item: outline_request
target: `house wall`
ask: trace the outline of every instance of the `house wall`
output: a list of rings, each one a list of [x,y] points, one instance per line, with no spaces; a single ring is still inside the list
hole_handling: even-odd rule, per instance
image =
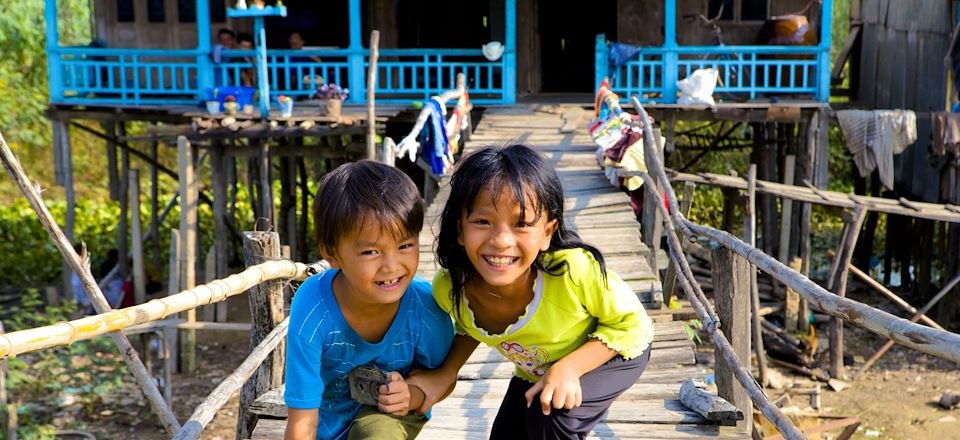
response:
[[[946,72],[943,61],[949,47],[949,39],[952,29],[950,0],[912,0],[907,2],[894,0],[862,0],[861,15],[863,22],[859,88],[856,99],[864,108],[887,109],[900,108],[911,109],[921,113],[918,118],[918,141],[900,155],[894,156],[896,187],[902,192],[925,201],[936,201],[939,196],[939,158],[930,157],[930,120],[928,112],[945,110]]]
[[[657,1],[641,0],[618,0],[618,29],[615,41],[629,44],[649,46],[659,46],[663,44],[664,0]],[[678,45],[716,45],[711,27],[692,17],[700,14],[707,15],[709,0],[678,0],[676,25]],[[718,21],[722,31],[724,43],[728,45],[744,45],[753,44],[757,33],[762,25],[763,21],[740,22],[736,21]],[[784,15],[801,11],[808,4],[809,0],[769,0],[768,5],[768,16]],[[819,37],[820,12],[819,7],[814,6],[805,14]]]
[[[149,23],[146,0],[135,0],[134,8],[135,22],[117,22],[117,0],[94,0],[94,10],[97,38],[109,47],[120,48],[148,48],[185,49],[197,47],[197,34],[196,23],[180,23],[178,19],[178,0],[164,0],[165,22]],[[211,38],[215,43],[218,30],[225,27],[238,32],[252,32],[252,20],[233,20],[228,18],[226,23],[212,23],[211,28]],[[227,1],[232,4],[232,0]]]

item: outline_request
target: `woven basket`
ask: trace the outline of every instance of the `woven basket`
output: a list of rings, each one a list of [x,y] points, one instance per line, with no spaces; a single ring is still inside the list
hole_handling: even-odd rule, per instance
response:
[[[334,119],[339,119],[341,115],[342,100],[338,99],[318,99],[319,107],[319,114],[321,115],[328,116]]]

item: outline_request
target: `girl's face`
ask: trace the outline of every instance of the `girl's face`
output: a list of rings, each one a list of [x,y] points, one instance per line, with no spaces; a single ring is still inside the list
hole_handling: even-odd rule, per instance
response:
[[[461,214],[458,242],[464,247],[467,255],[477,272],[490,287],[500,288],[521,287],[529,278],[530,269],[539,253],[548,249],[553,234],[557,228],[557,220],[547,220],[547,213],[543,213],[535,223],[522,223],[521,219],[531,222],[536,216],[536,207],[529,196],[525,200],[526,211],[521,213],[520,205],[515,199],[513,191],[504,184],[494,191],[481,191],[474,202],[471,212]]]

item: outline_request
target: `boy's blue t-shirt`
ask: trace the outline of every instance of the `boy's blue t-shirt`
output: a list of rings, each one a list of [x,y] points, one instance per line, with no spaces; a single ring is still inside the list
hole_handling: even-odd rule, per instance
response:
[[[371,364],[385,371],[396,371],[405,376],[414,368],[438,368],[445,359],[453,340],[453,327],[451,317],[441,310],[434,300],[430,283],[417,275],[402,296],[395,319],[381,341],[377,343],[367,342],[348,325],[337,304],[331,283],[340,270],[328,270],[309,278],[298,289],[291,307],[287,346],[285,402],[289,408],[304,409],[319,408],[318,439],[338,439],[345,436],[352,421],[363,406],[351,399],[347,373],[358,366]]]

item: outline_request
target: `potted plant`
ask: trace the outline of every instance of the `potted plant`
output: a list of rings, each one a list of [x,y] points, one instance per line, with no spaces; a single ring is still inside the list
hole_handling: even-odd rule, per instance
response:
[[[322,115],[326,115],[336,120],[340,119],[342,102],[347,99],[350,89],[342,88],[335,84],[322,84],[317,90],[313,97],[318,100],[320,113]]]
[[[237,99],[234,95],[229,95],[224,98],[223,108],[226,113],[230,115],[234,115],[238,113],[239,109],[239,105]]]
[[[280,115],[282,117],[291,117],[293,108],[293,100],[291,97],[283,95],[279,95],[277,99],[279,105]]]

